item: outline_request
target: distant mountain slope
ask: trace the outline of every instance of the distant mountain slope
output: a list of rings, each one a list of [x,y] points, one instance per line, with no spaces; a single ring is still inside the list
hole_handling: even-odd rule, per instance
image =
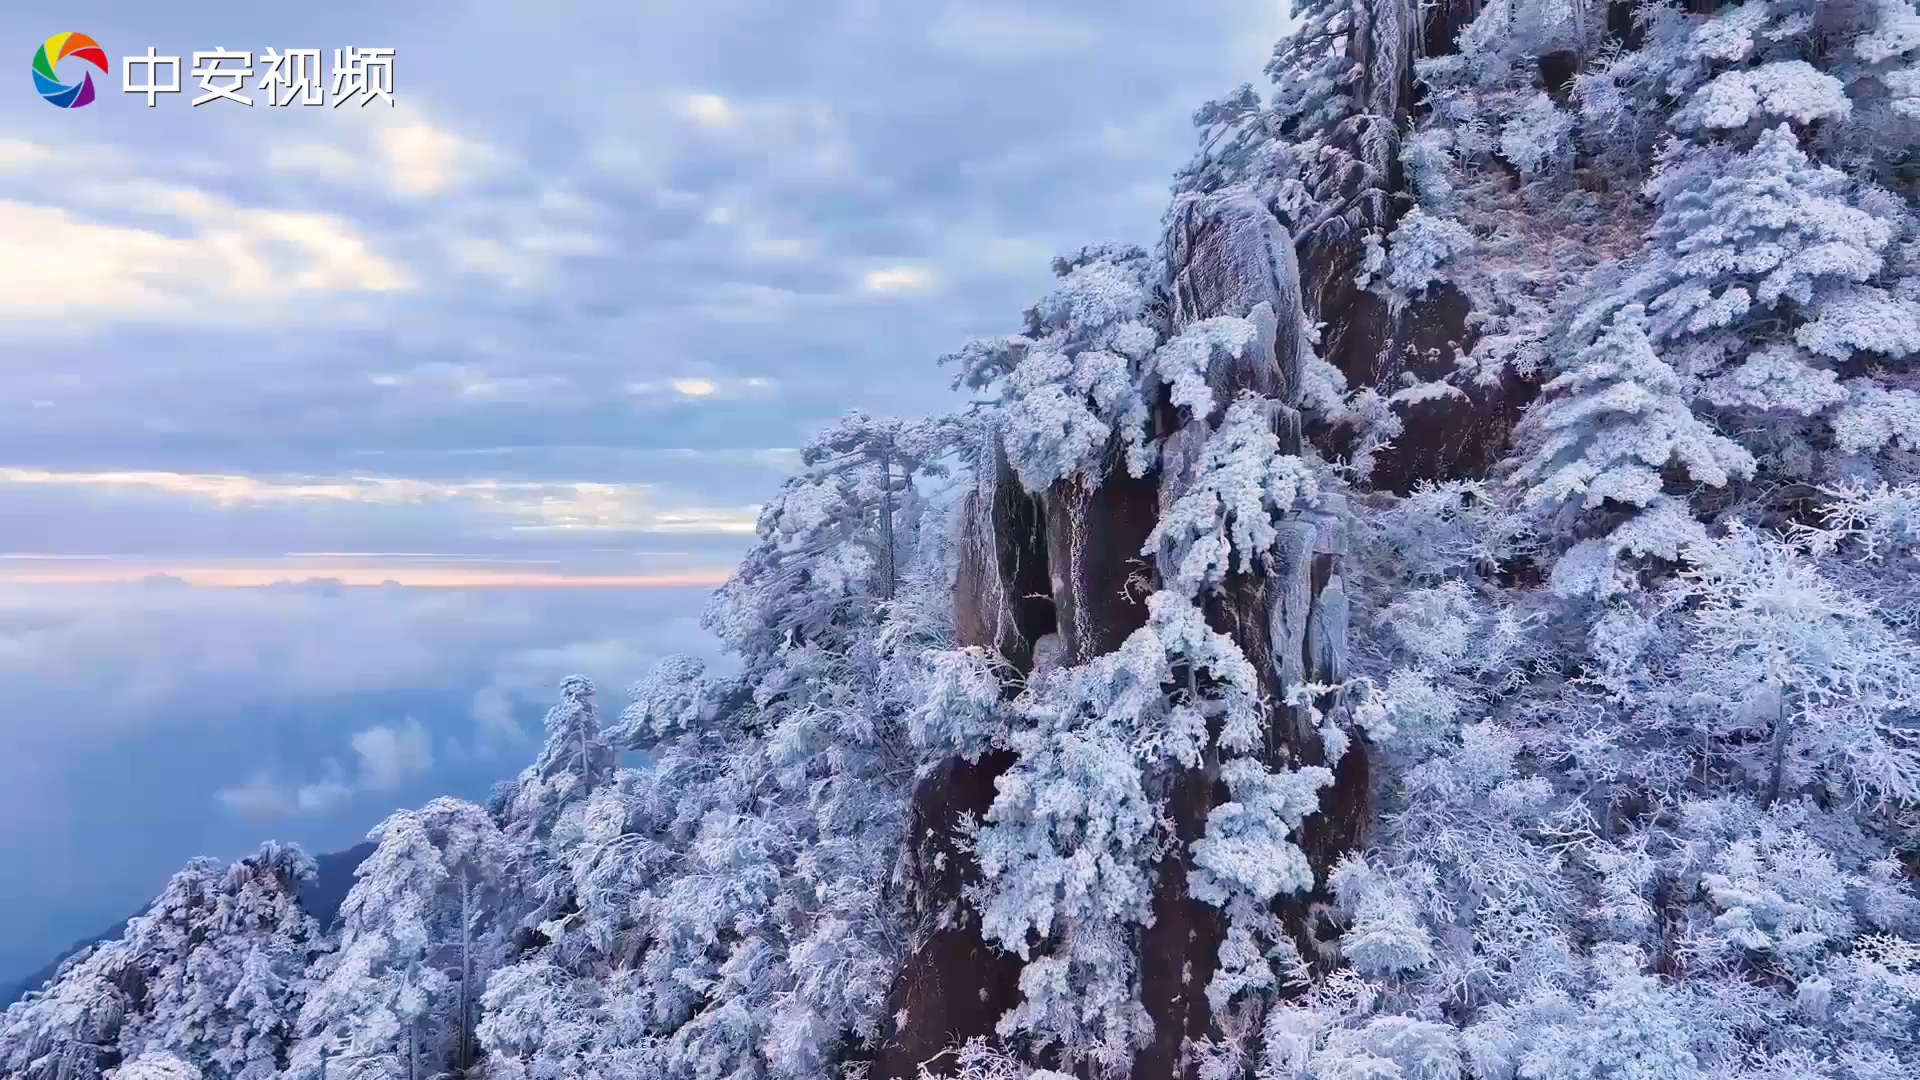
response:
[[[324,926],[330,926],[354,881],[354,871],[374,849],[373,843],[363,843],[344,851],[317,855],[318,875],[302,894],[303,903],[310,914]],[[17,984],[0,989],[0,1010],[21,998],[30,991],[42,987],[66,960],[90,945],[117,938],[125,931],[128,920],[123,919],[97,936],[75,943],[53,959],[45,966]]]
[[[344,851],[316,856],[318,871],[316,879],[302,894],[302,901],[306,909],[322,926],[330,929],[337,913],[354,882],[354,873],[375,848],[373,842],[365,842]]]

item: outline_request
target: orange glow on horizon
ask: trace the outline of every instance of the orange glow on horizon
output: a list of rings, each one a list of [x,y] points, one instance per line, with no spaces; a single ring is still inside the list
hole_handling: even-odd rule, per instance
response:
[[[101,565],[97,562],[61,560],[55,565],[0,566],[0,586],[87,586],[136,584],[153,577],[171,578],[192,586],[214,588],[262,588],[271,586],[327,583],[359,588],[393,585],[410,588],[713,588],[725,583],[728,574],[712,571],[649,575],[577,575],[507,570],[489,570],[467,566],[266,565],[258,566],[159,566]]]

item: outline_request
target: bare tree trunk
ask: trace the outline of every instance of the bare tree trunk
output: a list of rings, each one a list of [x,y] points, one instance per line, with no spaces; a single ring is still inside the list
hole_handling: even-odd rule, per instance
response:
[[[461,900],[461,971],[457,1033],[459,1041],[455,1060],[463,1075],[468,1065],[468,1029],[471,1013],[471,1006],[469,994],[471,927],[471,880],[463,874]]]
[[[1787,695],[1783,690],[1776,693],[1775,712],[1772,728],[1771,764],[1768,783],[1762,806],[1771,807],[1778,799],[1783,785],[1785,760],[1790,738],[1790,728]]]
[[[582,756],[581,768],[587,793],[591,795],[593,782],[593,760],[590,741],[585,726],[581,724],[578,734],[578,738]]]
[[[885,551],[884,560],[884,598],[890,600],[894,598],[896,586],[896,554],[894,528],[894,511],[892,485],[892,462],[891,447],[883,448],[880,462],[882,486],[881,526],[883,531]]]

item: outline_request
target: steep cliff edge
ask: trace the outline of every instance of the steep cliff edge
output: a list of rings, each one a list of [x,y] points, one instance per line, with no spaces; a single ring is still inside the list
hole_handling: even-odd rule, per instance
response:
[[[1270,425],[1283,453],[1300,454],[1311,435],[1328,456],[1352,452],[1355,435],[1309,401],[1308,362],[1322,356],[1352,385],[1395,390],[1404,374],[1440,378],[1469,332],[1466,300],[1452,289],[1397,309],[1356,281],[1370,235],[1386,232],[1407,204],[1397,152],[1398,132],[1412,118],[1414,37],[1444,52],[1475,9],[1355,2],[1338,37],[1351,73],[1330,95],[1347,99],[1351,115],[1315,135],[1322,144],[1304,181],[1318,209],[1313,219],[1283,223],[1284,208],[1229,170],[1184,175],[1167,218],[1154,316],[1169,337],[1214,317],[1252,318],[1258,334],[1238,356],[1217,357],[1204,375],[1221,407],[1248,392],[1272,400]],[[1117,649],[1147,618],[1140,599],[1178,572],[1138,556],[1147,535],[1178,500],[1222,417],[1174,405],[1164,386],[1152,418],[1152,437],[1162,444],[1158,467],[1135,479],[1119,466],[1116,448],[1096,482],[1062,481],[1038,494],[1007,490],[1018,482],[1002,461],[989,486],[977,493],[955,588],[956,640],[1018,658],[1014,679],[1030,671],[1035,643],[1057,633],[1069,664]],[[891,993],[889,1011],[898,1019],[870,1075],[906,1080],[968,1038],[994,1036],[994,1026],[1018,1001],[1018,961],[980,938],[978,921],[962,897],[973,879],[969,854],[944,839],[960,832],[964,815],[985,815],[1010,756],[994,753],[973,762],[954,760],[915,789],[910,859],[947,869],[920,877],[920,905],[957,913],[907,959]],[[1229,799],[1216,749],[1191,768],[1171,768],[1147,780],[1171,810],[1174,845],[1154,866],[1153,917],[1138,941],[1141,993],[1154,1035],[1131,1065],[1135,1076],[1195,1076],[1194,1044],[1221,1035],[1205,995],[1226,930],[1221,910],[1193,897],[1188,878],[1210,812]],[[1284,520],[1278,557],[1259,571],[1236,570],[1206,603],[1206,620],[1254,662],[1267,700],[1285,703],[1306,687],[1338,685],[1346,675],[1346,607],[1342,578],[1346,510],[1336,502]],[[1410,409],[1399,437],[1373,464],[1370,483],[1392,490],[1483,472],[1500,452],[1528,391],[1516,380],[1469,398],[1445,398]],[[1341,754],[1300,839],[1318,881],[1366,836],[1372,812],[1367,751],[1363,739]],[[1267,730],[1263,754],[1273,768],[1330,764],[1310,704],[1283,706]],[[1325,895],[1317,890],[1273,903],[1305,952],[1332,924],[1313,918]],[[1340,47],[1321,36],[1278,48],[1274,65],[1298,64],[1301,49]],[[1043,581],[1049,601],[1012,611],[998,597],[1032,598]]]

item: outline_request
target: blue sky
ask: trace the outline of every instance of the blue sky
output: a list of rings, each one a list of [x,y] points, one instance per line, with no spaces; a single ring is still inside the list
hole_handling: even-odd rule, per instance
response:
[[[580,669],[600,680],[606,707],[662,653],[710,650],[696,623],[705,591],[724,577],[798,444],[838,412],[923,413],[952,403],[934,359],[972,334],[1007,332],[1045,284],[1051,256],[1092,241],[1153,242],[1170,175],[1192,149],[1191,110],[1258,72],[1286,23],[1285,0],[915,0],[708,0],[695,4],[473,2],[159,5],[126,1],[0,12],[0,38],[18,50],[17,92],[0,95],[0,814],[0,978],[37,966],[47,950],[127,913],[191,854],[232,855],[269,835],[325,849],[348,845],[389,810],[447,790],[477,797],[521,764],[557,678]],[[154,107],[120,91],[121,56],[216,49],[393,47],[395,107],[253,108],[167,95]],[[116,65],[94,105],[62,112],[36,97],[27,67],[41,40],[71,30],[96,38]]]

